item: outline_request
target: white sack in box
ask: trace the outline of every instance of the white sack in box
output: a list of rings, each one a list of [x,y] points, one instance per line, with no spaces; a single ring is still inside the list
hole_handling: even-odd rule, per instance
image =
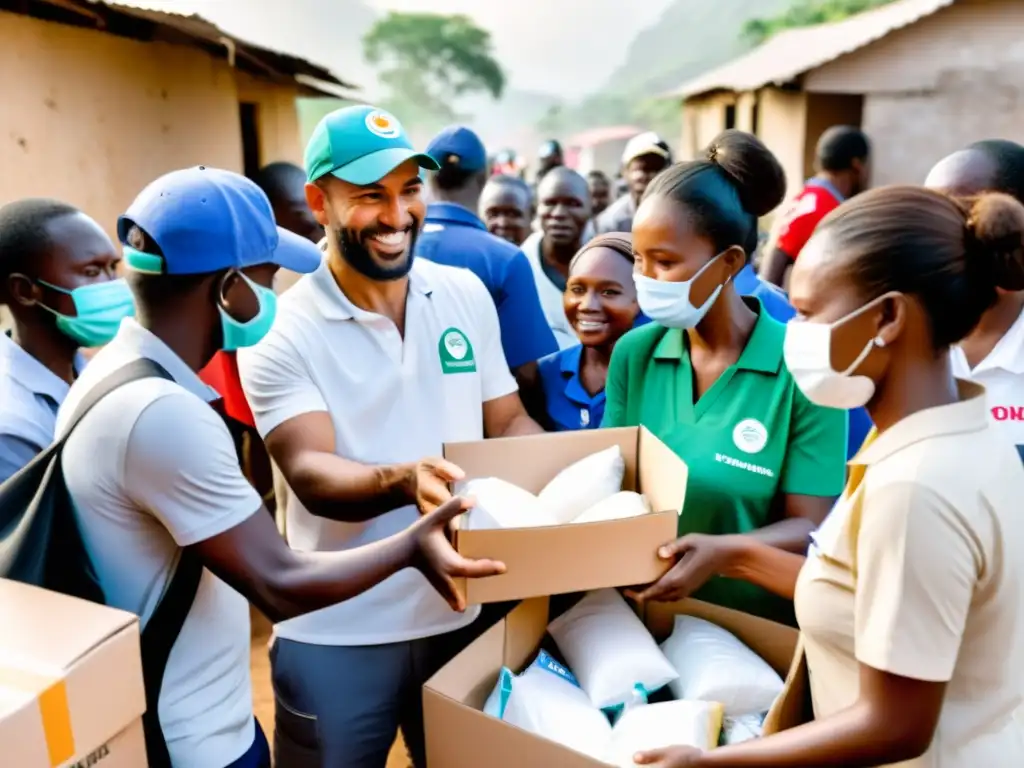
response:
[[[513,484],[497,478],[484,478],[470,480],[459,484],[456,490],[456,494],[475,498],[475,504],[465,517],[463,527],[468,530],[481,530],[503,528],[521,528],[545,526],[555,524],[555,520],[536,496]]]
[[[626,710],[613,729],[610,749],[604,760],[619,768],[632,768],[636,765],[632,757],[638,752],[664,748],[677,745],[686,745],[709,751],[717,746],[723,718],[721,705],[717,703],[692,701],[671,701],[630,708]]]
[[[696,617],[680,615],[675,617],[674,631],[662,645],[662,649],[679,676],[669,685],[676,699],[722,702],[727,718],[766,712],[783,689],[784,681],[768,664],[731,633],[723,628]]]
[[[725,718],[723,724],[724,744],[729,745],[741,743],[763,736],[763,723],[767,713],[759,713]]]
[[[629,491],[621,491],[599,502],[588,509],[572,521],[575,524],[602,522],[636,517],[650,513],[651,509],[645,497],[640,494]]]
[[[561,471],[537,496],[553,514],[558,525],[571,522],[596,504],[621,491],[626,465],[619,446],[613,446],[578,461]]]
[[[571,673],[545,652],[541,651],[535,661],[520,675],[514,675],[506,668],[502,668],[497,685],[485,704],[484,713],[532,733],[551,740],[598,760],[606,753],[611,736],[611,728],[605,715],[592,704]]]
[[[548,629],[569,666],[595,706],[605,710],[632,701],[635,686],[639,685],[650,694],[679,677],[644,625],[615,589],[606,589],[588,593],[581,601],[550,624]]]

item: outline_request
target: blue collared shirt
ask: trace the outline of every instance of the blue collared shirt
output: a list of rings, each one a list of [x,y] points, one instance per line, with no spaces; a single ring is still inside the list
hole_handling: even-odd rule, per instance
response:
[[[483,282],[494,300],[498,313],[502,343],[507,364],[511,370],[557,351],[558,346],[544,315],[530,265],[520,250],[509,243],[490,234],[481,220],[473,213],[460,205],[444,202],[429,204],[425,221],[417,240],[415,250],[416,256],[441,264],[469,269]]]
[[[592,396],[584,388],[579,375],[583,345],[577,345],[547,356],[539,361],[538,370],[546,401],[546,411],[555,430],[562,431],[598,428],[603,418],[606,399],[604,390]]]
[[[70,389],[68,384],[17,344],[5,333],[0,332],[0,482],[7,480],[53,442],[57,411]],[[76,371],[81,371],[86,361],[80,355],[75,362]]]

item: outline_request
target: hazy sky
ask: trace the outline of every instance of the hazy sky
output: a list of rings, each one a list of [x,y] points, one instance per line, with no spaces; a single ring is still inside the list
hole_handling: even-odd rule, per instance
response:
[[[367,0],[368,4],[381,10],[465,13],[492,33],[497,57],[505,65],[511,85],[518,89],[547,92],[570,98],[583,96],[599,87],[624,59],[628,44],[639,30],[655,22],[672,0]]]

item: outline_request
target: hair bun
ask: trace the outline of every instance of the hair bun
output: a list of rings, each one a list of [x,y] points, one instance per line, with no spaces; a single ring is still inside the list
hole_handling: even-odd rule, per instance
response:
[[[754,216],[761,217],[772,211],[784,200],[786,191],[786,179],[784,170],[774,154],[755,135],[731,128],[718,135],[705,150],[707,160],[716,165],[729,177],[737,191],[741,203],[746,211]]]
[[[979,266],[983,266],[996,287],[1010,291],[1024,290],[1024,206],[1011,196],[1000,193],[988,193],[977,198],[968,210],[966,222],[968,256]]]

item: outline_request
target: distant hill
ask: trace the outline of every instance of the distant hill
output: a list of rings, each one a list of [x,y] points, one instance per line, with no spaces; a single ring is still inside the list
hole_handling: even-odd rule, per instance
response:
[[[658,98],[696,75],[727,62],[748,50],[752,46],[742,32],[748,21],[773,17],[788,9],[795,0],[674,0],[655,23],[643,30],[629,43],[625,60],[600,89],[576,104],[567,105],[554,116],[541,122],[541,129],[548,134],[564,136],[597,125],[634,124],[658,131],[670,142],[677,140],[681,131],[680,105]]]
[[[751,19],[773,17],[789,8],[795,0],[675,0],[656,23],[638,34],[629,47],[625,62],[612,75],[601,90],[607,93],[632,93],[645,96],[653,96],[675,88],[690,78],[735,58],[751,47],[741,34],[745,24]]]

